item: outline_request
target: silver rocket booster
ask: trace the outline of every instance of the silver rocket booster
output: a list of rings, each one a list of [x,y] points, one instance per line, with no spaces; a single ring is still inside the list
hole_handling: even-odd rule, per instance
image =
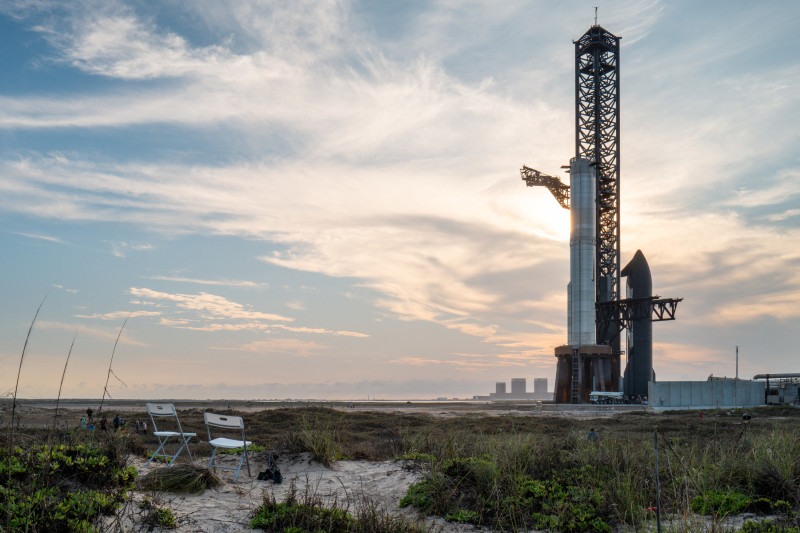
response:
[[[596,184],[595,171],[589,160],[577,157],[570,160],[570,217],[571,221],[570,242],[570,281],[568,287],[568,344],[573,346],[580,345],[594,345],[596,340],[595,304],[596,298],[595,270],[596,258],[596,201],[595,190]]]

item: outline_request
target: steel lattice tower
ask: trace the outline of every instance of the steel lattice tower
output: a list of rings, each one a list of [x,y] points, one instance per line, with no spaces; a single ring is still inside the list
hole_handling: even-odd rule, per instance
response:
[[[596,296],[598,304],[620,300],[620,200],[619,83],[619,38],[598,25],[594,25],[580,38],[574,42],[575,52],[576,157],[582,157],[592,162],[596,169],[597,225]],[[602,328],[598,323],[597,338],[598,345],[613,342],[618,333],[616,326]]]
[[[590,400],[590,391],[620,394],[620,333],[628,328],[628,363],[624,374],[626,401],[640,401],[648,396],[648,384],[655,379],[652,366],[652,321],[675,320],[676,308],[681,299],[653,296],[650,269],[642,252],[638,250],[625,270],[620,267],[620,191],[619,64],[620,38],[596,24],[575,42],[575,155],[570,161],[569,169],[570,183],[523,165],[519,173],[528,186],[543,186],[549,190],[562,207],[570,210],[570,282],[567,288],[567,344],[554,348],[558,362],[554,398],[557,403],[583,403]],[[621,276],[627,277],[627,295],[622,297]]]

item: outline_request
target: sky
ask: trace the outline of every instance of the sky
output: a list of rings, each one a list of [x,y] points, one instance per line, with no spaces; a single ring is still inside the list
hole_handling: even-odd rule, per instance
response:
[[[4,0],[0,5],[0,369],[0,394],[13,394],[28,327],[42,303],[19,373],[19,397],[101,398],[106,386],[110,398],[373,399],[467,398],[494,391],[494,382],[548,377],[551,390],[555,376],[554,347],[566,344],[569,215],[544,188],[526,188],[518,172],[523,164],[561,177],[574,149],[574,45],[595,21],[621,39],[621,265],[641,248],[652,269],[654,294],[683,299],[675,321],[654,323],[654,367],[658,380],[705,380],[709,375],[734,377],[739,346],[739,376],[798,371],[796,333],[800,327],[800,66],[800,4],[788,1],[429,1],[81,0]]]

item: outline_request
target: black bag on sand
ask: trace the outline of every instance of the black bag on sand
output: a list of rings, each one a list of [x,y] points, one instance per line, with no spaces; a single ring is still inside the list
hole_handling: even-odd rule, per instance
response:
[[[280,471],[277,467],[275,459],[276,459],[277,455],[271,452],[268,457],[268,467],[265,471],[258,474],[257,479],[260,480],[271,480],[275,483],[280,484],[283,479],[282,475]]]
[[[281,472],[277,468],[273,470],[268,469],[263,472],[259,473],[257,477],[258,480],[271,480],[275,483],[281,483],[283,479]]]

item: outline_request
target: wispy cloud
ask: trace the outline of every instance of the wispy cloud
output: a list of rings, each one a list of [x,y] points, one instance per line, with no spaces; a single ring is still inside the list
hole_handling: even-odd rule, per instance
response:
[[[527,366],[525,362],[504,360],[502,359],[495,359],[483,361],[467,360],[440,360],[424,358],[410,357],[402,357],[388,361],[391,364],[413,366],[441,366],[457,367],[464,370],[480,370],[490,368],[517,367]]]
[[[72,332],[77,332],[80,337],[84,335],[112,342],[117,340],[119,333],[119,329],[104,329],[92,327],[84,324],[74,324],[52,321],[37,321],[37,328],[47,329],[64,330]],[[149,347],[148,343],[132,339],[123,331],[123,335],[119,337],[119,342],[126,345],[142,347]]]
[[[136,311],[137,316],[161,316],[160,323],[169,327],[194,331],[217,332],[224,331],[287,332],[301,334],[328,335],[342,337],[367,338],[369,334],[353,331],[328,329],[285,324],[296,319],[280,315],[256,311],[224,297],[203,292],[196,294],[167,293],[144,288],[129,288],[130,294],[144,300],[136,301],[139,305],[146,305],[153,300],[174,303],[179,311]],[[110,315],[92,315],[87,318],[104,318]]]
[[[62,290],[65,292],[73,294],[77,294],[79,291],[76,289],[69,289],[59,284],[52,284],[51,286],[60,290]]]
[[[774,179],[764,180],[763,179],[749,187],[743,187],[736,191],[735,198],[722,202],[722,205],[749,207],[767,206],[784,203],[800,195],[800,169],[783,170]]]
[[[145,251],[152,250],[153,246],[149,244],[138,244],[123,242],[107,241],[111,246],[112,251],[110,252],[116,257],[125,258],[129,251]]]
[[[562,30],[566,21],[582,29],[591,22],[591,8],[580,18],[548,3],[508,2],[499,7],[465,2],[436,2],[399,13],[406,26],[392,26],[392,37],[383,37],[347,2],[296,2],[284,5],[200,3],[186,20],[203,20],[202,45],[135,5],[112,2],[50,4],[60,16],[37,17],[33,29],[52,46],[48,61],[104,83],[66,94],[53,90],[0,95],[0,128],[60,132],[135,131],[139,126],[197,136],[197,151],[215,151],[229,133],[239,138],[234,155],[209,163],[151,159],[143,153],[102,159],[87,152],[28,151],[0,157],[0,207],[10,213],[67,221],[120,223],[161,233],[213,235],[271,243],[259,256],[266,265],[348,280],[377,294],[378,320],[428,321],[487,344],[487,356],[438,361],[427,357],[394,358],[395,363],[482,367],[504,364],[553,365],[552,347],[564,343],[569,217],[543,190],[525,189],[516,173],[523,161],[556,173],[572,152],[569,40],[580,33]],[[600,8],[600,24],[623,36],[626,92],[624,96],[623,261],[641,247],[652,265],[656,291],[687,298],[681,308],[687,329],[700,317],[717,324],[771,318],[786,320],[800,315],[797,215],[798,177],[796,119],[800,107],[795,60],[771,55],[743,76],[740,62],[758,42],[739,39],[744,21],[678,40],[663,37],[674,13],[664,1],[644,0]],[[164,326],[197,330],[365,337],[366,333],[296,324],[293,318],[255,309],[218,295],[131,288],[136,305],[148,305]],[[503,47],[520,19],[536,21],[528,36],[557,31],[559,52],[519,53]],[[151,276],[157,281],[225,287],[261,288],[257,282],[175,276]],[[108,241],[117,256],[154,249],[150,244]],[[283,305],[298,312],[312,306],[291,295]],[[698,8],[697,25],[725,15]],[[19,5],[8,8],[23,19],[36,9]],[[484,67],[505,60],[508,71]],[[264,149],[270,139],[279,139],[280,148]]]
[[[202,292],[198,294],[175,294],[156,291],[150,289],[133,287],[128,290],[132,296],[153,300],[165,300],[173,302],[181,309],[204,312],[208,318],[223,318],[249,320],[290,321],[295,319],[275,314],[250,310],[241,304],[229,300],[221,296]]]
[[[46,235],[20,232],[10,232],[10,233],[22,236],[27,238],[46,241],[61,244],[68,244],[58,238]]]
[[[800,209],[790,209],[779,213],[772,214],[765,216],[766,219],[773,222],[779,222],[788,219],[800,216]]]
[[[270,338],[270,339],[254,341],[241,346],[237,348],[215,348],[213,349],[236,350],[267,354],[279,354],[306,357],[317,355],[325,349],[325,346],[315,342],[288,338]]]
[[[184,283],[230,287],[259,288],[268,288],[270,284],[261,282],[255,282],[243,280],[229,280],[225,279],[215,280],[202,279],[174,276],[147,276],[147,279]]]
[[[101,313],[97,313],[89,315],[75,315],[76,318],[83,318],[107,320],[116,320],[130,318],[161,316],[162,312],[146,311],[116,311],[118,312]]]
[[[293,333],[308,334],[318,334],[348,337],[365,338],[371,336],[363,333],[348,331],[339,331],[322,328],[299,327],[289,326],[282,324],[258,323],[249,322],[245,323],[210,323],[198,325],[196,320],[185,319],[183,320],[168,319],[161,322],[165,325],[169,325],[181,329],[196,331],[214,332],[225,331],[259,331],[263,332],[278,331],[284,331]]]

